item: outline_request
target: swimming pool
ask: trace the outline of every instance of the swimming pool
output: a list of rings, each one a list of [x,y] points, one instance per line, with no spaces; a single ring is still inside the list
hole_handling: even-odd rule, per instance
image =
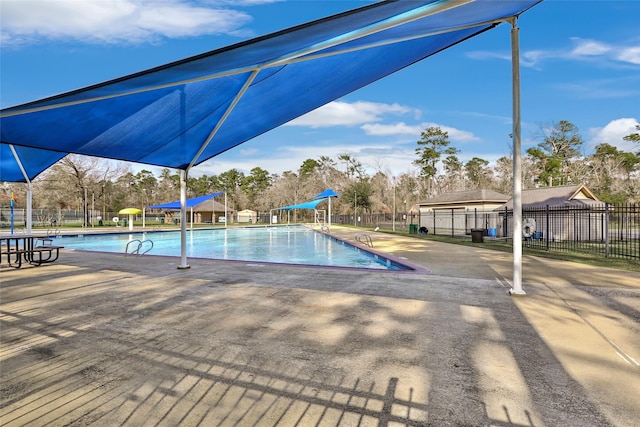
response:
[[[188,230],[186,243],[187,257],[310,265],[392,270],[412,270],[412,268],[395,261],[361,249],[303,226],[280,226],[276,227],[258,227]],[[55,243],[69,249],[106,252],[124,253],[128,242],[135,240],[152,240],[153,247],[147,254],[152,255],[180,256],[180,231],[159,231],[149,232],[67,236],[58,237]],[[151,245],[141,247],[142,252]]]

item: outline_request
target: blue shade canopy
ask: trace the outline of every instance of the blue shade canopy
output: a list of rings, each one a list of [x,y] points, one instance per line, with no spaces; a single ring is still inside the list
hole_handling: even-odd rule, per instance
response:
[[[334,197],[339,197],[338,193],[331,189],[326,189],[326,190],[319,194],[313,197],[312,200],[320,199],[324,199]]]
[[[282,207],[277,209],[283,210],[304,209],[315,209],[317,205],[323,201],[324,200],[312,200],[314,201],[309,201],[304,203],[293,205]]]
[[[398,0],[375,3],[336,15],[103,83],[22,105],[3,109],[0,113],[1,143],[54,151],[45,163],[39,155],[33,158],[33,168],[37,169],[60,158],[61,153],[74,153],[186,170],[278,126],[475,35],[479,34],[527,10],[542,0]],[[18,176],[11,165],[3,165],[3,172],[8,178]]]
[[[7,144],[0,144],[0,182],[27,182],[27,180],[32,180],[39,174],[64,157],[67,153],[60,153],[26,147],[14,146]]]
[[[195,206],[203,202],[218,196],[224,194],[224,190],[219,192],[213,193],[208,195],[196,197],[196,198],[187,199],[185,207],[190,208]],[[146,207],[149,209],[156,209],[177,210],[181,210],[180,200],[174,202]]]

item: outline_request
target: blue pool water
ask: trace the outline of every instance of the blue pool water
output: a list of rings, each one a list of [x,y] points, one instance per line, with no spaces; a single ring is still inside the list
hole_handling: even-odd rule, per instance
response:
[[[313,265],[393,270],[409,270],[410,268],[396,262],[334,239],[326,235],[301,226],[285,227],[266,227],[187,230],[187,257]],[[68,249],[108,252],[124,253],[128,242],[135,239],[153,241],[153,247],[147,254],[152,255],[180,256],[180,231],[166,232],[149,232],[67,236],[57,238],[55,244],[63,246]],[[150,246],[143,244],[141,252]]]

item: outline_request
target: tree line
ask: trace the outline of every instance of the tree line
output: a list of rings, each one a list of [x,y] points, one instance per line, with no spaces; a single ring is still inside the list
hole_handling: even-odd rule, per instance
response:
[[[487,188],[509,196],[512,191],[512,156],[503,156],[493,165],[478,156],[464,162],[459,159],[461,151],[451,145],[448,133],[439,127],[429,127],[422,132],[415,151],[414,169],[398,175],[379,169],[371,174],[355,156],[340,153],[336,158],[324,156],[306,159],[297,170],[274,174],[257,166],[247,173],[234,169],[216,175],[187,178],[187,198],[196,197],[218,191],[226,191],[229,206],[235,210],[250,209],[262,212],[275,208],[303,202],[328,188],[335,189],[341,196],[331,205],[335,214],[351,214],[357,206],[358,212],[377,213],[408,212],[417,202],[449,192]],[[176,171],[164,168],[158,177],[145,168],[134,174],[129,164],[69,154],[33,181],[33,209],[92,209],[106,213],[118,211],[123,208],[148,206],[180,199],[179,176]],[[583,183],[603,201],[613,203],[640,203],[640,152],[625,152],[605,142],[597,146],[592,154],[584,156],[584,141],[575,125],[563,120],[542,129],[538,144],[526,150],[522,160],[523,188]],[[16,207],[24,206],[26,188],[25,184],[4,183],[5,190],[18,196]],[[640,124],[624,139],[640,145]]]

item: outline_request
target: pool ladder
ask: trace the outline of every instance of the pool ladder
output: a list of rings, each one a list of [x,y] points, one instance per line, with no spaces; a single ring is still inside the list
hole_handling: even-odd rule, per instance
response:
[[[136,255],[141,256],[149,252],[154,246],[153,241],[149,240],[134,239],[128,242],[125,248],[125,255]],[[149,244],[149,247],[142,251],[141,250],[145,244]],[[131,247],[133,243],[133,246],[130,251],[130,245]]]
[[[60,236],[61,232],[59,227],[53,227],[55,228],[51,228],[47,229],[46,234],[47,236],[52,237],[56,237]]]
[[[358,242],[372,248],[373,247],[373,243],[371,237],[367,234],[363,233],[355,235],[355,238]]]

